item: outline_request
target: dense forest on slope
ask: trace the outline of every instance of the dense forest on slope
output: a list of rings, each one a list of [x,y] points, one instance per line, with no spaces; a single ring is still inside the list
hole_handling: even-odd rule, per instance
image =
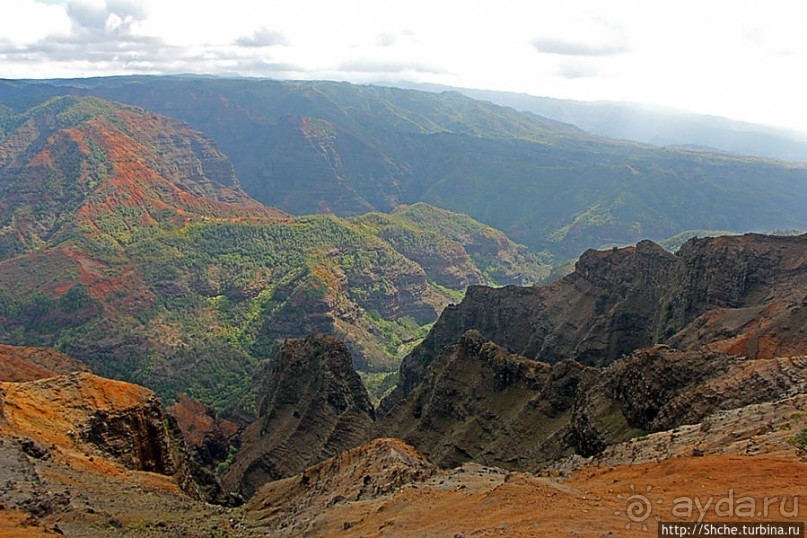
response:
[[[247,391],[255,363],[272,352],[275,340],[317,332],[337,334],[348,342],[360,370],[389,372],[426,331],[446,304],[460,300],[467,284],[528,284],[545,279],[551,267],[498,231],[462,215],[419,203],[388,214],[370,214],[348,220],[331,215],[292,217],[258,203],[243,192],[226,157],[206,138],[183,123],[140,109],[92,97],[57,97],[22,113],[4,116],[7,131],[0,140],[0,337],[5,342],[56,346],[86,360],[99,374],[145,383],[169,399],[182,390],[221,409],[231,407]]]
[[[457,92],[435,93],[342,83],[167,77],[115,77],[111,78],[0,84],[0,101],[15,110],[56,94],[96,94],[182,119],[209,136],[230,157],[246,192],[264,203],[295,214],[331,212],[345,217],[422,201],[462,213],[501,230],[537,252],[546,251],[561,257],[575,257],[588,247],[632,243],[645,238],[661,240],[687,230],[767,231],[784,228],[807,228],[807,166],[617,141],[595,137],[569,125],[464,97]]]

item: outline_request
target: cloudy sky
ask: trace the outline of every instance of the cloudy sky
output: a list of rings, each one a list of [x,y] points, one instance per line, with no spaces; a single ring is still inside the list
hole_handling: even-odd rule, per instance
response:
[[[572,99],[638,101],[807,131],[807,3],[803,0],[559,0],[339,0],[0,0],[0,78],[51,78],[143,73],[233,74],[277,78],[346,80],[355,82],[407,81],[512,91]]]

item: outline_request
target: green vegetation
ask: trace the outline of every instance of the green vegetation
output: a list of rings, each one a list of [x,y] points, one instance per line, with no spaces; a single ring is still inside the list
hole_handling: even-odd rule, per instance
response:
[[[679,233],[674,236],[659,242],[659,245],[670,252],[676,253],[684,243],[690,239],[695,238],[717,237],[727,235],[736,235],[735,233],[727,231],[699,230],[689,230]]]
[[[453,295],[459,286],[457,280],[457,269],[468,269],[468,273],[477,275],[465,284],[507,284],[528,285],[546,280],[551,270],[552,256],[546,253],[536,256],[525,247],[514,243],[501,232],[474,220],[466,215],[440,209],[425,203],[418,203],[411,206],[403,206],[390,214],[372,213],[351,219],[352,222],[382,238],[400,252],[421,264],[435,276],[433,283],[455,300],[457,296]]]
[[[236,455],[238,450],[237,446],[230,445],[228,453],[227,458],[217,466],[216,471],[217,476],[221,476],[225,474],[234,461]]]
[[[551,252],[557,260],[575,257],[585,249],[614,244],[631,244],[643,239],[662,240],[689,229],[742,231],[807,228],[807,167],[752,158],[649,146],[594,137],[568,125],[467,98],[455,92],[431,93],[342,83],[130,77],[82,82],[84,91],[180,118],[211,137],[232,160],[238,176],[248,193],[262,202],[299,215],[329,210],[345,217],[373,211],[389,212],[402,204],[426,203],[460,212],[497,229],[536,252]],[[8,89],[10,109],[20,110],[15,100],[30,104],[38,91],[43,100],[58,92],[68,93],[70,86]]]
[[[394,389],[397,384],[399,372],[397,370],[390,372],[374,372],[358,371],[359,374],[367,390],[373,405],[377,406],[383,398],[389,394]]]
[[[96,99],[70,98],[54,99],[16,118],[36,117],[54,131],[45,142],[54,167],[23,169],[0,200],[9,210],[1,214],[7,233],[0,235],[0,248],[7,260],[0,271],[0,338],[10,343],[53,346],[86,360],[98,374],[145,384],[168,401],[181,391],[226,413],[238,407],[242,412],[252,412],[252,373],[259,361],[271,355],[279,339],[322,332],[335,334],[347,341],[373,392],[379,396],[388,390],[398,362],[423,338],[444,305],[460,300],[467,284],[533,283],[548,273],[548,264],[500,233],[465,216],[421,204],[388,215],[376,214],[347,219],[324,215],[289,218],[237,218],[203,204],[188,211],[172,205],[177,200],[159,184],[124,175],[118,160],[115,171],[104,148],[116,139],[124,115],[136,125],[138,111]],[[174,165],[158,160],[177,151],[141,133],[140,139],[120,138],[129,151],[140,150],[151,171],[172,170]],[[327,121],[307,125],[316,136],[335,136]],[[107,121],[103,145],[88,120]]]
[[[787,438],[787,442],[792,445],[798,448],[803,450],[807,450],[807,429],[804,429],[796,435],[791,437]]]
[[[468,284],[529,284],[546,279],[553,261],[574,257],[585,248],[668,237],[689,229],[736,230],[806,228],[807,168],[757,160],[648,147],[590,137],[573,128],[452,94],[435,94],[335,83],[133,77],[85,81],[82,91],[178,117],[204,132],[228,154],[245,189],[260,201],[297,214],[330,212],[350,218],[323,215],[271,220],[228,213],[215,204],[239,193],[210,176],[175,178],[177,151],[206,141],[185,127],[99,98],[57,97],[72,91],[70,85],[1,84],[5,101],[0,111],[0,141],[35,116],[39,131],[26,159],[48,143],[50,168],[0,162],[0,290],[1,340],[55,346],[87,360],[101,374],[142,382],[169,399],[180,390],[223,411],[248,398],[253,367],[271,353],[276,339],[318,332],[335,333],[349,342],[361,370],[377,374],[392,371],[400,357],[419,340],[446,304],[459,301]],[[139,158],[111,160],[103,148],[120,141]],[[203,174],[228,173],[229,164],[225,158],[201,167]],[[101,121],[115,136],[100,142],[87,119]],[[167,181],[148,184],[139,168],[121,171],[132,161]],[[198,193],[207,200],[188,211],[181,203],[187,193]],[[151,134],[137,120],[142,116],[160,124]],[[108,180],[113,174],[129,181],[128,188],[117,188]],[[185,164],[200,163],[201,156],[188,149]]]

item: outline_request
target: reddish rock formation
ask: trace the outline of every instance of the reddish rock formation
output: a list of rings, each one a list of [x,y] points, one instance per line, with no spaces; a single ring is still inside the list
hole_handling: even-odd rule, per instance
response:
[[[137,385],[106,379],[84,372],[77,373],[22,383],[0,382],[0,435],[17,438],[36,457],[46,457],[75,466],[86,467],[102,473],[120,473],[114,469],[116,464],[134,471],[145,471],[173,476],[183,490],[196,497],[223,503],[238,502],[223,493],[215,477],[190,460],[179,432],[174,423],[163,411],[154,393]]]
[[[317,534],[314,520],[317,514],[339,504],[374,499],[391,494],[406,484],[423,482],[437,472],[437,468],[413,448],[400,440],[382,438],[345,452],[307,469],[301,474],[266,484],[257,491],[246,507],[250,511],[260,512],[264,527],[286,535]]]
[[[194,453],[196,460],[201,464],[211,467],[226,460],[230,451],[231,443],[239,431],[239,426],[231,421],[217,418],[215,410],[195,400],[184,395],[179,395],[175,404],[166,409],[166,413],[174,418],[186,444]]]
[[[82,362],[67,355],[51,349],[45,348],[10,346],[0,344],[0,382],[16,382],[31,381],[71,373],[76,371],[89,372],[90,368]]]
[[[131,469],[173,474],[179,465],[171,456],[170,437],[159,402],[150,390],[131,384],[102,378],[87,373],[78,373],[23,383],[0,383],[0,396],[2,403],[2,419],[0,429],[4,433],[28,437],[46,446],[52,446],[68,457],[86,459],[92,454],[116,461]]]

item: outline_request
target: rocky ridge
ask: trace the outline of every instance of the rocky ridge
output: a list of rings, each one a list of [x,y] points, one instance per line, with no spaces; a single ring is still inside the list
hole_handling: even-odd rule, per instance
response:
[[[290,339],[285,342],[275,357],[269,360],[263,371],[257,373],[258,392],[257,417],[240,435],[241,448],[223,479],[225,485],[248,498],[264,483],[293,475],[340,452],[370,441],[374,422],[374,409],[360,378],[353,368],[350,353],[342,342],[333,337],[325,335],[313,335],[302,339]]]
[[[166,415],[154,393],[142,387],[123,382],[105,379],[86,372],[75,373],[26,382],[0,382],[0,435],[17,440],[28,453],[37,458],[51,460],[74,467],[86,468],[98,473],[119,474],[125,470],[150,472],[172,477],[183,491],[197,498],[232,504],[236,500],[224,493],[214,476],[203,469],[190,458],[175,423]]]
[[[317,528],[316,514],[326,511],[338,504],[370,500],[389,495],[405,485],[423,482],[436,473],[438,469],[415,449],[399,440],[381,438],[347,451],[307,469],[300,474],[264,485],[255,494],[246,507],[249,511],[258,513],[261,527],[278,536],[316,535],[325,531]]]
[[[637,349],[664,342],[686,350],[708,345],[713,350],[757,358],[805,354],[805,290],[807,286],[807,236],[780,237],[751,234],[690,240],[675,255],[646,240],[633,247],[603,251],[588,250],[577,262],[574,272],[559,281],[543,287],[470,287],[461,304],[447,307],[423,343],[403,360],[398,388],[380,406],[381,413],[387,413],[425,378],[427,367],[443,347],[456,343],[466,330],[477,329],[483,337],[527,358],[550,363],[568,359],[602,367]]]
[[[807,391],[807,364],[804,357],[753,360],[707,351],[681,351],[662,346],[639,350],[602,369],[566,360],[549,365],[508,353],[502,346],[484,340],[477,331],[467,331],[458,344],[445,348],[429,366],[427,378],[406,399],[378,422],[379,434],[403,438],[444,468],[470,461],[512,469],[534,471],[572,453],[588,456],[597,455],[611,445],[650,433],[698,423],[712,413],[796,396]]]
[[[550,473],[575,471],[587,466],[612,466],[648,463],[677,458],[732,454],[751,456],[763,454],[790,457],[807,461],[807,448],[792,441],[794,435],[807,426],[807,396],[803,392],[793,397],[718,411],[708,415],[701,420],[608,446],[596,455],[587,457],[576,455],[556,461],[545,469]]]

